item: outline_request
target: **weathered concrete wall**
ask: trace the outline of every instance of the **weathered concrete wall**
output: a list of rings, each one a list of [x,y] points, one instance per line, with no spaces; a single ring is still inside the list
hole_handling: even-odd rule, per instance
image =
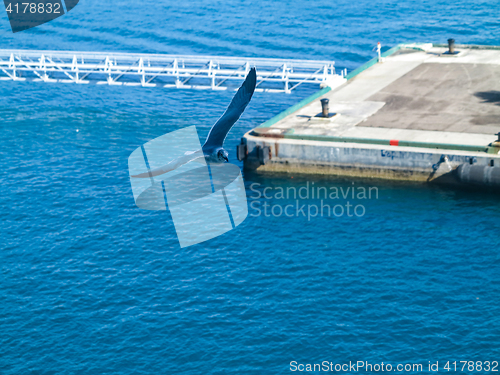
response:
[[[247,148],[246,168],[262,171],[273,171],[316,174],[325,174],[419,181],[431,181],[451,183],[459,181],[453,172],[459,165],[473,163],[474,165],[489,166],[493,160],[494,165],[500,166],[500,156],[476,152],[424,149],[405,147],[386,147],[378,145],[363,145],[351,143],[345,143],[281,139],[257,137],[247,134],[244,138]],[[271,159],[262,166],[257,153],[258,147],[270,147]]]

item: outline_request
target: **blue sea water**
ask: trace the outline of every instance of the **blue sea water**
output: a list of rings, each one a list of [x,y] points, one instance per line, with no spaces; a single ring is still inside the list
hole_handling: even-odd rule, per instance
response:
[[[225,108],[233,93],[157,89],[0,82],[0,375],[49,374],[289,374],[291,361],[302,363],[365,361],[372,363],[421,363],[426,374],[429,361],[439,363],[441,373],[446,361],[500,361],[500,212],[498,195],[414,184],[327,177],[245,173],[250,216],[238,228],[210,241],[181,250],[169,212],[146,212],[135,207],[129,181],[126,159],[137,146],[163,134],[195,124],[203,138]],[[401,42],[444,42],[452,36],[460,43],[500,45],[499,1],[293,1],[283,2],[245,1],[136,2],[87,0],[65,16],[32,30],[12,35],[6,14],[0,12],[0,48],[79,50],[226,55],[335,60],[337,67],[351,70],[373,57],[372,49],[378,40],[387,48]],[[313,185],[345,191],[377,189],[370,199],[349,195],[324,201],[333,206],[362,206],[364,215],[322,216],[260,214],[254,208],[294,206],[297,200],[276,195],[280,188],[298,189]],[[313,92],[310,88],[290,95],[257,93],[226,141],[232,163],[236,163],[234,149],[241,135]],[[307,207],[322,204],[316,196],[299,201]],[[270,199],[259,196],[266,190]]]

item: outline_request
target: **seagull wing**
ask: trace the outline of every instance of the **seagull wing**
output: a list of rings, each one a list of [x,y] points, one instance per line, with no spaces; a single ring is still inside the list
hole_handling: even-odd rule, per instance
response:
[[[178,168],[183,165],[193,161],[197,161],[201,158],[205,158],[202,150],[199,150],[194,152],[187,152],[182,156],[173,160],[164,166],[155,169],[147,172],[136,175],[130,177],[137,178],[148,178],[158,176],[174,170]]]
[[[249,72],[245,80],[233,98],[230,104],[222,116],[213,126],[210,131],[203,148],[204,149],[216,147],[222,147],[225,139],[228,133],[244,111],[251,99],[256,87],[256,71],[253,67]]]

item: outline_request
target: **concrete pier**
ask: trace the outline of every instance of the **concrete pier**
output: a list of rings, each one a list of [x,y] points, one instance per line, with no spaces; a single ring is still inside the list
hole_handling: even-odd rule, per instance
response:
[[[338,86],[325,88],[244,135],[238,153],[247,168],[263,171],[278,171],[298,173],[314,173],[452,183],[462,183],[457,168],[464,164],[500,168],[500,121],[500,47],[488,47],[455,45],[455,54],[449,54],[447,45],[407,44],[395,47],[383,54],[381,59],[376,58],[347,75],[344,82],[338,82]],[[329,114],[327,118],[322,112],[321,99],[329,99]],[[486,177],[482,183],[496,186],[496,178]],[[496,172],[492,174],[486,169],[487,176],[497,176]]]

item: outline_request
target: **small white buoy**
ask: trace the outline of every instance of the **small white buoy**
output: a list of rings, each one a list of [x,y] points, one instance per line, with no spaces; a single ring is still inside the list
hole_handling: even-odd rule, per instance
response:
[[[76,129],[76,132],[79,132],[79,129]]]

